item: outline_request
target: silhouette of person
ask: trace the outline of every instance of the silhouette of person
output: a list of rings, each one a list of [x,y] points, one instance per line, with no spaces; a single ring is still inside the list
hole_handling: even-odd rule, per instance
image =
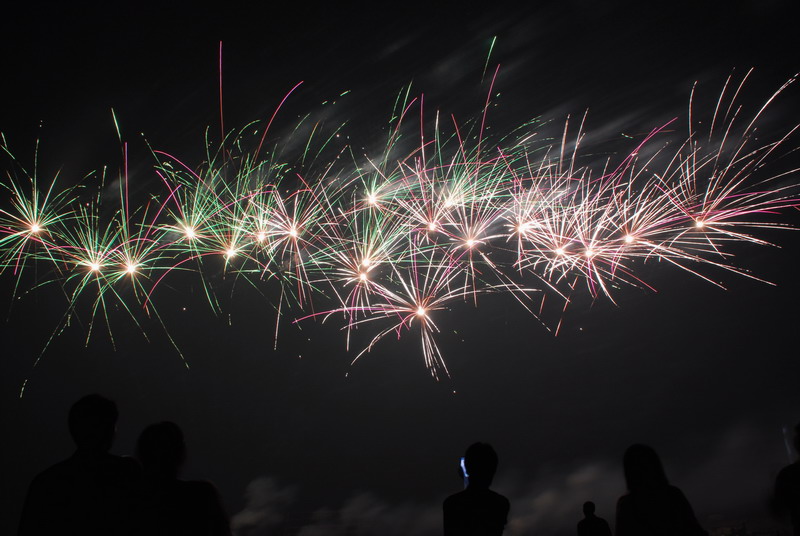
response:
[[[230,534],[229,522],[215,487],[210,482],[181,480],[177,477],[187,454],[182,431],[174,422],[161,422],[145,427],[138,440],[137,453],[144,469],[144,497],[141,504],[136,529],[137,534],[157,536],[226,536]]]
[[[578,522],[577,529],[578,536],[613,536],[606,520],[595,515],[595,503],[588,501],[583,504],[584,519]]]
[[[510,506],[507,498],[489,489],[498,465],[498,456],[492,447],[485,443],[475,443],[467,449],[464,458],[467,486],[464,490],[448,497],[443,504],[444,536],[500,536],[506,524]]]
[[[782,516],[788,514],[790,518],[794,531],[794,536],[800,536],[800,459],[794,463],[787,466],[780,471],[776,479],[773,501],[773,509],[775,513]],[[800,422],[795,427],[794,447],[799,454],[800,452]]]
[[[133,458],[116,456],[109,453],[115,435],[118,412],[115,402],[96,394],[91,394],[75,402],[69,412],[68,420],[69,430],[76,446],[75,452],[68,458],[47,469],[34,478],[27,493],[18,530],[19,536],[49,535],[130,535],[136,491],[141,479],[141,469]]]
[[[707,535],[706,531],[700,526],[688,501],[682,492],[676,487],[670,485],[666,477],[661,461],[654,449],[646,445],[634,444],[625,451],[623,463],[626,482],[629,492],[620,498],[617,504],[616,521],[616,536],[684,536]]]

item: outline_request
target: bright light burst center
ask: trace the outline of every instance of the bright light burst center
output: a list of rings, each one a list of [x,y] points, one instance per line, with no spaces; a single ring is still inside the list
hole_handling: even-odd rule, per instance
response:
[[[594,299],[600,293],[609,297],[624,284],[639,286],[636,266],[655,256],[703,277],[687,265],[701,262],[744,273],[717,258],[707,259],[729,241],[764,243],[746,233],[728,232],[729,226],[778,227],[782,225],[745,219],[800,206],[794,185],[765,188],[744,182],[776,145],[751,146],[755,131],[750,123],[740,140],[702,148],[691,140],[661,164],[656,158],[643,167],[632,159],[600,180],[593,180],[593,165],[570,160],[568,174],[560,171],[562,162],[523,141],[481,153],[461,140],[452,149],[433,141],[434,156],[425,156],[425,144],[379,173],[385,183],[356,182],[364,175],[359,168],[350,177],[329,181],[326,174],[306,180],[295,190],[281,179],[288,163],[256,160],[228,183],[191,179],[168,166],[162,169],[170,189],[151,198],[161,205],[150,223],[130,224],[126,205],[108,224],[91,209],[70,201],[63,215],[42,210],[35,199],[25,200],[15,182],[0,174],[0,187],[18,193],[20,214],[0,210],[0,271],[45,258],[71,267],[82,276],[73,300],[82,292],[99,292],[95,310],[105,306],[104,297],[124,300],[111,285],[122,279],[139,290],[130,298],[148,297],[162,278],[152,281],[146,276],[164,268],[165,274],[185,268],[204,275],[202,260],[208,255],[242,278],[258,273],[278,278],[281,292],[305,311],[332,300],[332,308],[324,313],[342,312],[349,330],[366,321],[396,321],[398,329],[418,316],[423,335],[423,351],[431,370],[444,366],[433,336],[438,330],[422,302],[430,304],[440,317],[450,310],[448,303],[481,293],[510,292],[528,311],[543,310],[545,288],[531,288],[523,278],[531,273],[564,299],[581,279]],[[703,163],[712,159],[731,172],[703,178]],[[207,176],[219,176],[214,162],[208,162]],[[392,331],[388,325],[364,351]],[[338,285],[351,287],[347,296]]]

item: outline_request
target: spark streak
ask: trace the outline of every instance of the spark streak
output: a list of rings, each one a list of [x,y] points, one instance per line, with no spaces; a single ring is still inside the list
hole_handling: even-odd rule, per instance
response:
[[[41,187],[42,180],[19,165],[0,184],[10,195],[9,208],[0,210],[0,274],[10,270],[19,285],[26,265],[49,263],[52,280],[63,287],[73,311],[82,295],[91,297],[91,320],[109,317],[109,300],[114,299],[138,326],[138,311],[159,317],[153,302],[159,286],[176,272],[199,272],[211,309],[221,309],[211,278],[219,276],[263,290],[268,282],[279,285],[278,312],[289,310],[298,320],[340,318],[349,345],[353,330],[381,325],[355,359],[370,351],[391,332],[399,337],[413,330],[420,338],[423,357],[434,378],[449,373],[436,341],[438,323],[457,322],[448,312],[457,302],[478,305],[479,295],[506,294],[546,325],[549,319],[539,318],[545,295],[567,304],[579,281],[593,297],[612,299],[622,286],[650,288],[636,273],[644,262],[659,260],[716,284],[704,269],[721,269],[758,279],[730,263],[730,246],[737,243],[769,244],[754,231],[789,227],[770,218],[783,211],[800,207],[794,169],[769,174],[766,167],[798,127],[793,127],[777,141],[757,141],[754,133],[764,105],[749,119],[740,111],[713,118],[707,138],[690,128],[691,138],[676,144],[668,139],[643,158],[644,150],[665,135],[663,125],[642,136],[617,165],[581,162],[582,126],[572,143],[567,128],[553,147],[534,140],[535,123],[528,122],[505,138],[493,140],[485,133],[485,110],[476,133],[455,122],[449,137],[437,117],[434,141],[426,140],[421,123],[418,147],[398,157],[401,122],[411,107],[423,101],[406,100],[395,114],[385,154],[359,157],[334,131],[314,155],[310,138],[300,163],[278,159],[279,149],[260,159],[268,125],[262,133],[256,123],[230,135],[200,166],[191,167],[165,152],[155,151],[155,172],[166,192],[150,194],[138,208],[128,200],[127,176],[121,177],[119,208],[109,216],[101,211],[102,195],[89,202],[74,188]],[[732,110],[724,89],[715,110]],[[255,152],[244,150],[254,129],[257,142]],[[343,164],[342,154],[368,164]],[[3,137],[2,150],[13,159]],[[770,98],[769,104],[792,80]]]

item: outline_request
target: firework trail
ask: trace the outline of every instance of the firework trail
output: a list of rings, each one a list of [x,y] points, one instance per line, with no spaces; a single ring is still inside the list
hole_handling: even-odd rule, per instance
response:
[[[163,151],[153,149],[153,173],[164,191],[150,192],[145,203],[130,203],[126,145],[116,204],[103,197],[104,173],[95,196],[87,185],[61,188],[56,180],[45,181],[16,162],[4,138],[1,145],[13,166],[1,181],[10,201],[0,212],[0,273],[13,279],[17,295],[27,266],[47,265],[48,283],[59,286],[66,300],[64,322],[88,309],[88,339],[95,323],[103,321],[113,342],[110,313],[120,308],[143,333],[141,317],[161,319],[155,304],[163,284],[175,285],[177,272],[197,274],[212,312],[219,314],[223,308],[212,280],[222,277],[263,291],[268,280],[279,315],[291,315],[296,323],[313,318],[341,322],[348,350],[353,330],[368,330],[369,343],[357,352],[354,362],[388,337],[418,336],[424,361],[435,379],[450,374],[435,338],[453,305],[464,301],[478,308],[480,295],[509,295],[546,327],[554,323],[543,315],[545,299],[558,301],[563,312],[581,286],[594,298],[612,300],[621,287],[652,288],[638,275],[647,260],[661,260],[715,284],[703,267],[714,267],[759,279],[731,263],[731,246],[738,243],[769,244],[758,231],[789,228],[773,216],[800,205],[796,185],[784,179],[797,170],[769,174],[768,165],[782,156],[797,125],[766,144],[756,134],[762,113],[795,79],[789,80],[750,117],[737,100],[748,74],[737,84],[729,77],[716,104],[708,133],[694,130],[690,99],[689,137],[674,144],[667,125],[656,125],[618,163],[609,158],[599,166],[582,164],[584,125],[570,133],[568,121],[560,140],[547,142],[536,136],[540,121],[529,121],[499,140],[486,135],[488,100],[481,120],[463,124],[436,119],[432,136],[426,137],[422,98],[411,100],[408,90],[398,98],[386,146],[380,156],[355,154],[352,147],[315,123],[298,160],[284,159],[279,143],[270,151],[263,145],[274,115],[263,132],[256,122],[224,138],[217,149],[208,139],[206,161],[195,168]],[[402,154],[401,148],[414,107],[419,107],[420,122],[416,146]]]

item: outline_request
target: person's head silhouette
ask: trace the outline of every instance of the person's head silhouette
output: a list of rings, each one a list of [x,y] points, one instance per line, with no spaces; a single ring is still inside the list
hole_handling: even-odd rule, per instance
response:
[[[629,491],[636,492],[660,489],[669,486],[660,458],[653,448],[646,445],[634,444],[626,450],[623,461],[626,483]]]
[[[148,473],[165,477],[176,477],[182,464],[185,459],[186,449],[182,432],[178,425],[172,422],[165,421],[148,426],[142,432],[137,443],[137,455],[144,469]]]
[[[590,517],[594,516],[595,512],[595,505],[592,501],[588,501],[583,504],[583,512],[586,517]]]
[[[111,447],[115,435],[118,412],[116,404],[111,400],[97,394],[90,394],[80,399],[73,404],[69,412],[68,423],[70,433],[78,449],[85,452],[102,453],[107,452]]]
[[[488,488],[491,484],[498,465],[498,457],[494,449],[489,444],[477,442],[471,445],[466,451],[464,458],[464,463],[468,478],[469,487]]]

